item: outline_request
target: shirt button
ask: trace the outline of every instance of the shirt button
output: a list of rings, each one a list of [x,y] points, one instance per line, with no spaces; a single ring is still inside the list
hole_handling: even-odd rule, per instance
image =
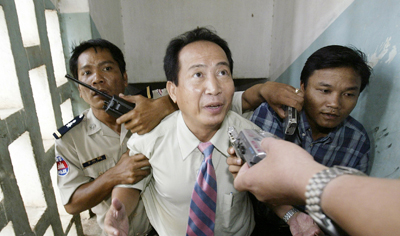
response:
[[[307,135],[304,133],[302,133],[303,138],[305,136]]]
[[[96,125],[95,124],[91,124],[90,127],[90,129],[95,129],[96,127]]]

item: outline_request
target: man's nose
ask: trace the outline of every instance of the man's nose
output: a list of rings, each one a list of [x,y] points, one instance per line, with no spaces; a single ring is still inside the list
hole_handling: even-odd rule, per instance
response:
[[[330,97],[329,95],[328,106],[329,107],[337,109],[340,108],[341,104],[341,98],[340,94],[334,93],[332,93]]]
[[[216,76],[212,74],[213,75],[208,76],[206,84],[206,93],[209,94],[214,95],[218,95],[222,91],[220,82]]]
[[[92,82],[91,80],[92,85],[102,84],[104,82],[104,78],[101,73],[97,71],[98,72],[95,72],[92,76]]]

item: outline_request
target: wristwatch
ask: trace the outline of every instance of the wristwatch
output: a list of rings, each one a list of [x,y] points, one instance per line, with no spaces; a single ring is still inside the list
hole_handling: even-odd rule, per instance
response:
[[[324,214],[320,206],[320,198],[322,194],[323,190],[330,181],[339,176],[348,174],[349,175],[353,175],[366,176],[363,172],[355,169],[343,166],[335,166],[321,171],[317,173],[310,179],[308,184],[306,187],[306,211],[313,219],[324,232],[332,236],[338,236],[349,235],[337,225],[328,217]]]
[[[282,219],[283,219],[285,223],[288,223],[289,219],[296,213],[300,211],[299,210],[295,208],[291,208],[283,217]]]

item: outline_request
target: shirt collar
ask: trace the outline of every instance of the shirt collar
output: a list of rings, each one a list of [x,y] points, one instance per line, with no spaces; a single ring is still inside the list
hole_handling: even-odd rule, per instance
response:
[[[303,132],[309,130],[310,130],[310,126],[306,117],[305,111],[303,110],[302,110],[299,117],[300,120],[299,125],[300,131]]]
[[[100,133],[105,136],[118,137],[125,138],[128,132],[124,126],[123,124],[121,127],[121,135],[119,135],[114,131],[94,116],[92,109],[89,109],[87,116],[87,122],[86,127],[88,135],[92,135],[98,132],[102,132]]]
[[[185,160],[197,147],[200,143],[200,141],[189,129],[186,125],[182,116],[182,112],[181,114],[180,110],[177,119],[177,133],[179,146],[183,160]],[[226,117],[221,126],[221,127],[211,139],[210,141],[219,152],[226,156],[228,156],[227,150],[229,146],[229,140],[227,132],[228,129],[226,121],[225,123]]]
[[[227,157],[229,156],[227,152],[227,151],[229,147],[229,142],[228,129],[229,123],[228,125],[227,116],[229,115],[229,111],[223,122],[220,128],[216,133],[210,140],[211,142],[219,152]]]
[[[88,135],[91,135],[96,133],[100,131],[101,129],[101,123],[94,115],[91,108],[88,112],[87,115],[87,120],[86,127]]]
[[[124,125],[123,123],[121,126],[120,141],[122,144],[125,138],[126,136],[126,138],[130,138],[132,134],[130,131],[131,130],[127,130]]]

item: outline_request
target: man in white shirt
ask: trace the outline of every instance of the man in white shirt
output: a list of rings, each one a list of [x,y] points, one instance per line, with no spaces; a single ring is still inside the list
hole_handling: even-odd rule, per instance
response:
[[[93,93],[88,89],[79,87],[81,95],[91,107],[61,129],[61,133],[57,132],[56,150],[59,173],[58,183],[65,207],[69,213],[75,214],[92,207],[97,216],[99,224],[102,228],[104,216],[110,204],[109,196],[113,187],[117,184],[135,182],[147,174],[149,170],[139,170],[141,166],[149,165],[147,158],[139,155],[128,157],[127,153],[123,155],[127,148],[127,141],[131,134],[137,132],[141,134],[148,132],[167,114],[171,113],[172,108],[167,97],[152,101],[140,96],[123,98],[130,99],[135,98],[136,108],[130,112],[134,115],[125,115],[117,119],[105,112],[103,108],[104,98]],[[77,78],[104,92],[116,95],[123,92],[127,84],[127,76],[125,70],[125,63],[122,52],[113,44],[103,39],[95,39],[83,42],[75,48],[70,61],[71,73]],[[234,97],[235,101],[231,108],[240,114],[244,110],[256,107],[269,93],[281,91],[278,96],[268,96],[268,102],[279,106],[280,100],[286,103],[295,102],[300,98],[290,93],[290,86],[272,82],[254,86],[246,91],[243,96],[238,92]],[[134,234],[141,232],[147,233],[150,227],[142,203],[131,216],[135,215],[135,221],[130,222]],[[137,122],[131,119],[136,117],[141,117]],[[262,95],[257,93],[262,90]],[[252,104],[252,100],[258,103]],[[143,116],[152,117],[147,119]],[[152,113],[147,111],[158,111]]]
[[[171,98],[181,110],[165,118],[161,124],[148,134],[130,139],[128,146],[131,150],[130,155],[142,153],[148,158],[153,170],[151,175],[136,185],[130,186],[119,186],[113,190],[113,204],[106,216],[105,225],[106,232],[112,235],[125,235],[128,224],[126,217],[136,206],[138,200],[141,195],[151,223],[159,235],[179,235],[190,234],[202,227],[196,222],[196,230],[189,219],[189,212],[192,212],[191,197],[198,173],[204,157],[197,147],[201,142],[211,142],[214,147],[212,154],[212,161],[215,167],[216,180],[218,188],[215,204],[213,225],[207,229],[218,235],[250,235],[254,227],[253,211],[247,193],[240,193],[233,188],[233,178],[230,174],[226,162],[228,155],[229,139],[227,135],[228,126],[235,126],[238,130],[258,127],[232,112],[228,112],[231,106],[234,89],[232,77],[233,62],[230,51],[225,41],[209,30],[204,28],[200,28],[188,32],[172,40],[169,45],[164,60],[164,68],[167,78],[167,88]],[[242,98],[244,111],[248,105],[265,97],[260,89],[249,89],[246,96]],[[211,235],[209,231],[202,231],[206,235]]]
[[[229,171],[226,161],[228,154],[229,140],[226,129],[230,126],[234,126],[239,130],[246,128],[257,128],[251,122],[230,111],[234,89],[232,75],[233,63],[230,51],[225,41],[209,30],[204,28],[200,28],[188,32],[172,40],[169,45],[164,60],[164,69],[168,80],[167,87],[170,97],[178,106],[180,110],[167,117],[150,133],[130,139],[128,146],[131,150],[131,155],[142,153],[148,158],[152,168],[152,174],[139,183],[128,188],[116,187],[113,191],[113,203],[106,216],[105,223],[105,229],[108,234],[115,235],[124,235],[128,227],[127,215],[134,209],[141,195],[151,223],[159,235],[184,235],[188,230],[188,222],[192,195],[199,169],[204,157],[197,147],[202,142],[211,142],[215,147],[212,153],[212,160],[215,170],[217,186],[217,195],[215,215],[215,227],[213,231],[215,235],[250,235],[254,227],[253,209],[247,194],[238,192],[233,186],[233,178]]]

